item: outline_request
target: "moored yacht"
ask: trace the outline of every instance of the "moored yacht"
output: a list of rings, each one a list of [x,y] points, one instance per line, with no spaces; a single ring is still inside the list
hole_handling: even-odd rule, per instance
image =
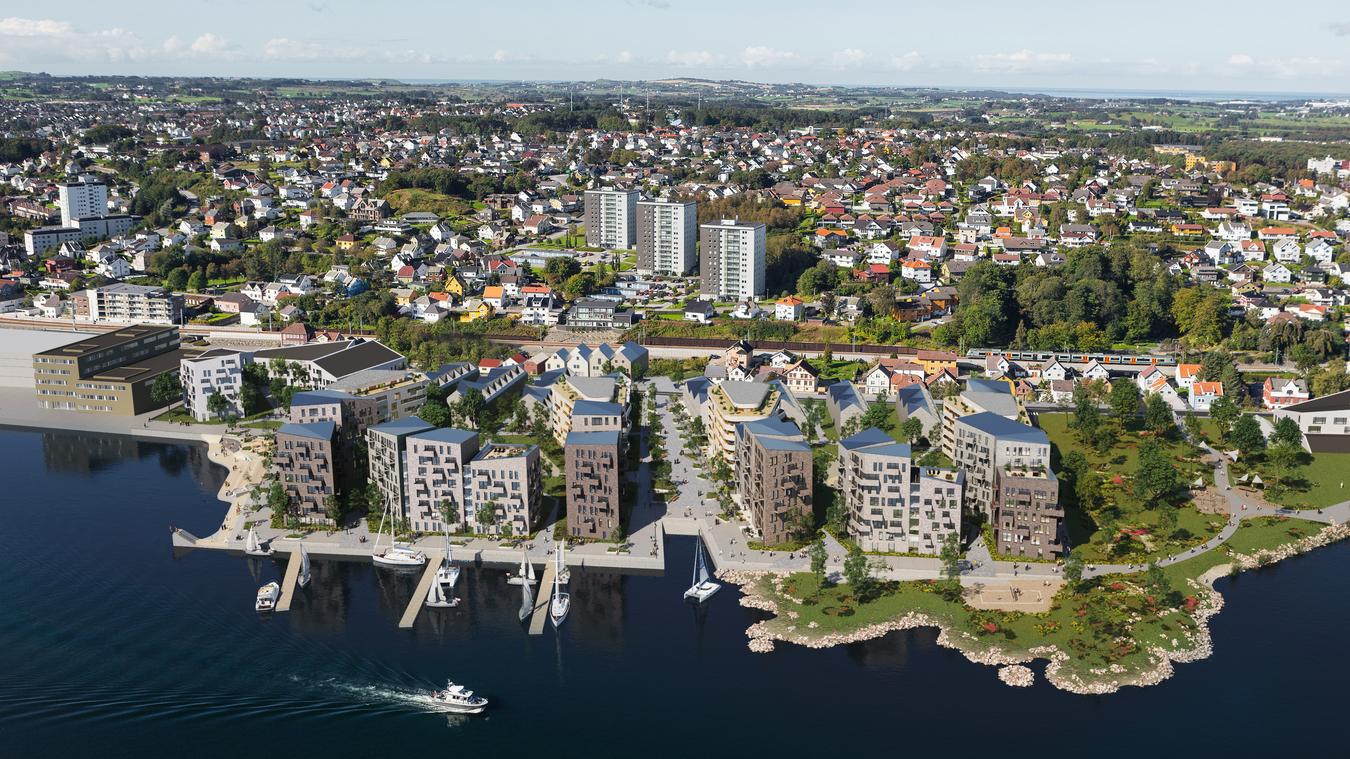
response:
[[[274,610],[280,594],[280,587],[278,583],[274,581],[266,584],[259,588],[255,602],[255,610],[259,612],[269,612]]]
[[[424,553],[413,548],[409,544],[396,542],[386,549],[372,553],[372,559],[375,564],[386,567],[395,568],[412,568],[424,566],[427,560]]]

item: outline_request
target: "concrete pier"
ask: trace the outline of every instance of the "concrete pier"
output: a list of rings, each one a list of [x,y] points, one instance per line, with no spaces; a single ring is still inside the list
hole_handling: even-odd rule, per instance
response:
[[[407,629],[413,627],[416,619],[427,598],[431,585],[441,564],[443,553],[427,553],[427,561],[424,572],[404,613],[399,623],[400,629]]]
[[[546,562],[544,572],[537,588],[534,611],[530,621],[529,630],[529,635],[538,635],[542,634],[545,624],[549,617],[549,612],[554,579],[556,574],[554,560],[550,556],[550,560]]]
[[[294,550],[289,555],[286,572],[282,584],[280,597],[275,608],[275,612],[285,612],[289,611],[297,584],[302,562],[299,550]]]

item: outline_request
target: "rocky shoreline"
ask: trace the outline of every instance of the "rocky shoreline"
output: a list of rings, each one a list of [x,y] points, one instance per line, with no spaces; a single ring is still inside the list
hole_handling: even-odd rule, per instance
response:
[[[759,580],[770,579],[780,596],[787,573],[728,570],[717,572],[719,578],[742,588],[741,606],[771,613],[776,619],[758,622],[747,629],[749,650],[761,653],[772,652],[779,641],[816,649],[875,639],[898,630],[931,627],[939,628],[938,644],[961,652],[971,662],[999,667],[998,678],[1011,687],[1029,687],[1034,681],[1034,673],[1024,665],[1039,659],[1049,660],[1044,675],[1053,686],[1076,694],[1095,695],[1114,693],[1127,686],[1142,687],[1159,684],[1175,674],[1174,664],[1203,660],[1214,652],[1208,621],[1223,608],[1223,596],[1213,589],[1213,581],[1234,571],[1242,571],[1268,565],[1350,537],[1350,526],[1333,523],[1315,534],[1271,550],[1263,550],[1250,555],[1234,554],[1232,563],[1219,565],[1188,582],[1198,602],[1192,613],[1197,628],[1189,641],[1171,640],[1171,648],[1157,646],[1147,649],[1153,663],[1143,671],[1131,673],[1120,665],[1091,670],[1087,677],[1065,667],[1070,656],[1054,645],[1036,646],[1020,652],[1005,651],[998,647],[980,648],[979,639],[917,611],[885,622],[868,625],[848,633],[812,634],[814,622],[798,630],[793,611],[783,615],[774,600],[758,592]],[[779,630],[778,619],[790,622]]]

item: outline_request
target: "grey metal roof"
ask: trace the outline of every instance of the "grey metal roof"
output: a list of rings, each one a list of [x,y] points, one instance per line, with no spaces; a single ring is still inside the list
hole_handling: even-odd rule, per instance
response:
[[[566,437],[565,446],[579,445],[583,446],[608,445],[618,446],[620,433],[616,431],[571,431]]]
[[[958,422],[966,425],[1002,440],[1013,440],[1030,443],[1048,444],[1048,438],[1043,430],[1022,423],[993,412],[981,412],[981,413],[960,417]]]
[[[277,434],[320,440],[331,440],[335,429],[335,423],[331,421],[309,423],[289,423],[284,425],[277,430]]]
[[[770,388],[768,384],[744,381],[726,381],[719,385],[732,404],[739,408],[758,408],[765,400],[769,394]]]
[[[369,427],[373,431],[394,436],[398,436],[421,432],[435,428],[435,426],[417,417],[413,416],[387,422]]]
[[[623,410],[620,404],[612,402],[604,402],[585,400],[579,400],[573,404],[572,417],[585,416],[622,416]]]
[[[293,395],[290,406],[301,406],[327,404],[339,402],[352,398],[349,394],[331,389],[323,389],[319,390],[310,390],[298,392]]]
[[[410,435],[410,439],[426,440],[461,445],[477,439],[477,432],[473,431],[453,428],[436,428]]]

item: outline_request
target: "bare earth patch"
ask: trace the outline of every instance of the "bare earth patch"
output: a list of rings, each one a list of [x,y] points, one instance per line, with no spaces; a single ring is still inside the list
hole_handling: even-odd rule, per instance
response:
[[[1063,585],[1063,581],[1058,579],[1017,580],[975,584],[966,587],[964,599],[966,604],[972,608],[984,610],[998,610],[1031,613],[1041,613],[1050,610],[1055,595]]]

